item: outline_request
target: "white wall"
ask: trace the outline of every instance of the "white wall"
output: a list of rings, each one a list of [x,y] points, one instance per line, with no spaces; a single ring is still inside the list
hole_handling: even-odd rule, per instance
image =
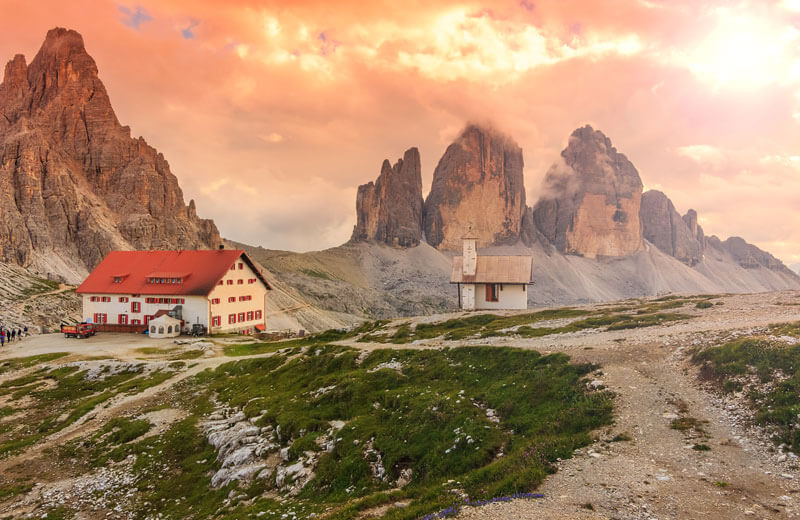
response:
[[[268,291],[252,269],[240,259],[235,262],[236,269],[227,271],[222,280],[223,285],[217,285],[208,296],[164,295],[151,295],[143,294],[139,296],[112,294],[82,294],[83,310],[82,314],[84,321],[93,321],[94,313],[106,313],[108,324],[118,324],[118,314],[128,314],[128,325],[135,319],[139,319],[143,325],[145,315],[155,315],[158,310],[169,310],[180,304],[167,304],[145,303],[147,298],[183,298],[182,315],[186,327],[190,328],[194,323],[199,323],[207,327],[210,332],[231,332],[254,329],[256,324],[266,324],[265,299]],[[247,312],[262,311],[261,319],[246,320]],[[134,300],[140,302],[141,313],[131,313],[131,304]],[[111,297],[111,302],[90,302],[92,296],[101,297]],[[220,316],[220,327],[211,327],[211,316]],[[228,314],[237,314],[237,323],[228,325]],[[251,295],[252,299],[248,301],[239,301],[239,296]],[[245,312],[245,322],[239,322],[238,316],[240,312]],[[210,304],[213,298],[220,298],[220,304]],[[120,296],[129,298],[127,302],[119,302]],[[235,297],[237,301],[229,303],[228,297]],[[248,279],[256,279],[255,283],[248,283]],[[227,280],[232,280],[234,284],[228,285]],[[241,262],[242,268],[238,269]]]
[[[526,285],[520,284],[502,284],[498,294],[498,301],[494,302],[490,301],[486,301],[486,284],[475,284],[475,309],[491,309],[502,310],[527,309],[527,290]]]
[[[268,291],[247,264],[239,259],[235,264],[237,269],[228,271],[222,279],[223,285],[217,285],[209,295],[209,301],[216,298],[220,300],[220,304],[209,304],[210,314],[214,316],[220,316],[221,326],[210,328],[210,332],[227,332],[253,329],[258,324],[265,324],[265,299]],[[243,324],[238,321],[238,314],[244,311],[246,319],[247,311],[261,310],[262,314],[261,319],[246,320]],[[229,314],[237,314],[237,323],[232,325],[227,324]],[[239,297],[245,295],[253,296],[251,300],[240,302]],[[228,297],[236,297],[236,302],[228,302]],[[248,283],[248,279],[257,279],[253,284]],[[234,284],[228,285],[228,280],[232,280]],[[243,269],[238,269],[241,262]],[[242,285],[237,282],[243,280]]]
[[[126,314],[128,318],[128,324],[132,324],[132,320],[137,319],[144,325],[144,317],[148,315],[153,316],[160,310],[171,310],[177,305],[182,305],[182,317],[188,327],[195,323],[199,323],[208,326],[208,307],[206,298],[202,296],[172,295],[142,295],[138,296],[114,294],[82,294],[82,316],[84,321],[94,321],[94,313],[106,313],[108,324],[119,324],[118,318],[119,314]],[[184,298],[184,304],[146,303],[146,298]],[[110,297],[111,302],[90,302],[92,295],[99,298]],[[131,302],[140,302],[140,313],[131,312]],[[128,297],[128,302],[119,302],[119,297]]]

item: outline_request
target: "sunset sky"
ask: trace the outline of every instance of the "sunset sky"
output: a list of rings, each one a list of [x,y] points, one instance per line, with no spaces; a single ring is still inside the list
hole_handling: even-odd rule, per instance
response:
[[[489,122],[514,137],[523,148],[529,204],[535,201],[546,169],[558,156],[572,130],[587,123],[603,131],[636,166],[647,189],[662,189],[681,213],[694,207],[707,234],[741,236],[790,263],[800,262],[800,0],[723,2],[657,0],[458,2],[277,2],[246,0],[35,1],[0,1],[0,58],[6,60],[21,52],[31,61],[49,28],[60,26],[79,30],[98,67],[120,121],[165,154],[188,199],[195,198],[200,216],[214,218],[224,237],[277,249],[315,250],[346,242],[354,226],[356,187],[377,177],[383,159],[397,160],[409,146],[421,149],[424,191],[445,148],[467,121]]]

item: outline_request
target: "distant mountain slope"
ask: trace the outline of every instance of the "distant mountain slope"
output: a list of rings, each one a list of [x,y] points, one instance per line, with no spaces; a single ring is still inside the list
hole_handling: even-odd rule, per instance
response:
[[[132,138],[129,129],[118,122],[94,61],[85,50],[81,35],[74,31],[58,28],[49,31],[41,48],[28,66],[23,55],[17,55],[7,64],[0,90],[0,260],[28,267],[37,272],[77,282],[110,251],[116,249],[189,249],[215,247],[221,241],[213,221],[198,218],[193,200],[186,206],[176,177],[171,173],[166,159],[141,138]]]
[[[665,194],[655,191],[642,192],[642,182],[635,167],[603,133],[587,125],[574,131],[559,159],[548,171],[540,200],[532,207],[525,206],[521,151],[510,138],[488,128],[469,124],[440,160],[424,210],[423,240],[416,247],[399,240],[388,240],[380,233],[357,232],[348,244],[323,251],[301,254],[244,247],[276,276],[318,307],[365,317],[383,317],[424,314],[456,308],[456,289],[449,284],[451,257],[459,252],[461,236],[470,225],[482,236],[479,254],[524,254],[533,256],[533,288],[528,292],[530,304],[541,306],[607,301],[669,293],[734,293],[800,289],[800,277],[773,256],[736,236],[723,241],[707,235],[698,223],[698,213],[690,209],[682,217]],[[385,162],[379,181],[384,190],[360,188],[357,203],[357,231],[372,221],[376,229],[390,221],[382,213],[389,207],[395,217],[394,227],[418,228],[418,189],[393,192],[380,180],[397,173]],[[418,166],[415,160],[402,185],[418,183]]]

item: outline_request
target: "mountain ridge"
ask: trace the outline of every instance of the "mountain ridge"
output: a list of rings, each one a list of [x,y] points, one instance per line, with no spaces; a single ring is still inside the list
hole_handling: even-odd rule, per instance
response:
[[[19,53],[8,62],[0,89],[0,252],[0,260],[13,262],[49,277],[78,281],[112,249],[178,249],[215,248],[220,242],[219,233],[212,220],[198,218],[194,201],[185,204],[182,191],[165,158],[142,138],[131,138],[130,128],[119,123],[94,61],[86,51],[81,35],[73,30],[56,28],[49,31],[41,47],[29,65]]]

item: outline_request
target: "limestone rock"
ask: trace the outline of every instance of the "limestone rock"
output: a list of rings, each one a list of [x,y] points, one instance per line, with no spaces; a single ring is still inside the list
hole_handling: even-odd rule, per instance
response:
[[[375,241],[402,247],[412,247],[418,245],[422,236],[422,209],[423,205],[420,156],[417,148],[411,148],[392,166],[388,160],[384,160],[378,180],[359,186],[356,200],[357,223],[354,229],[352,241]]]
[[[425,202],[423,224],[427,242],[440,249],[455,250],[461,248],[461,239],[470,225],[477,238],[479,247],[495,244],[516,243],[519,239],[522,220],[526,208],[523,174],[523,160],[521,148],[510,138],[492,129],[470,124],[455,142],[448,147],[435,169],[431,190]]]
[[[185,206],[182,192],[164,157],[140,138],[131,138],[129,128],[119,124],[94,61],[85,49],[81,35],[74,31],[57,28],[49,31],[41,48],[28,66],[20,54],[7,64],[0,90],[0,191],[0,259],[32,268],[40,273],[59,274],[68,279],[78,280],[112,249],[183,249],[216,247],[221,240],[213,221],[197,218],[194,208]]]
[[[610,140],[602,133],[587,125],[574,131],[571,136],[567,147],[561,153],[561,160],[549,169],[545,178],[542,196],[533,209],[533,218],[537,228],[561,252],[581,255],[592,258],[599,256],[617,257],[631,255],[642,248],[642,236],[639,213],[643,185],[633,164],[613,147]]]
[[[711,236],[708,240],[709,244],[725,251],[742,267],[749,269],[756,269],[762,267],[769,269],[783,272],[789,274],[794,274],[782,262],[769,253],[752,244],[748,243],[740,237],[731,237],[724,241],[720,241],[716,236]]]
[[[685,217],[681,217],[668,197],[662,192],[655,190],[650,190],[643,194],[639,213],[644,237],[662,251],[671,256],[692,267],[702,260],[703,242],[697,238],[702,236],[702,229],[697,223],[697,216],[695,211],[690,209]]]

